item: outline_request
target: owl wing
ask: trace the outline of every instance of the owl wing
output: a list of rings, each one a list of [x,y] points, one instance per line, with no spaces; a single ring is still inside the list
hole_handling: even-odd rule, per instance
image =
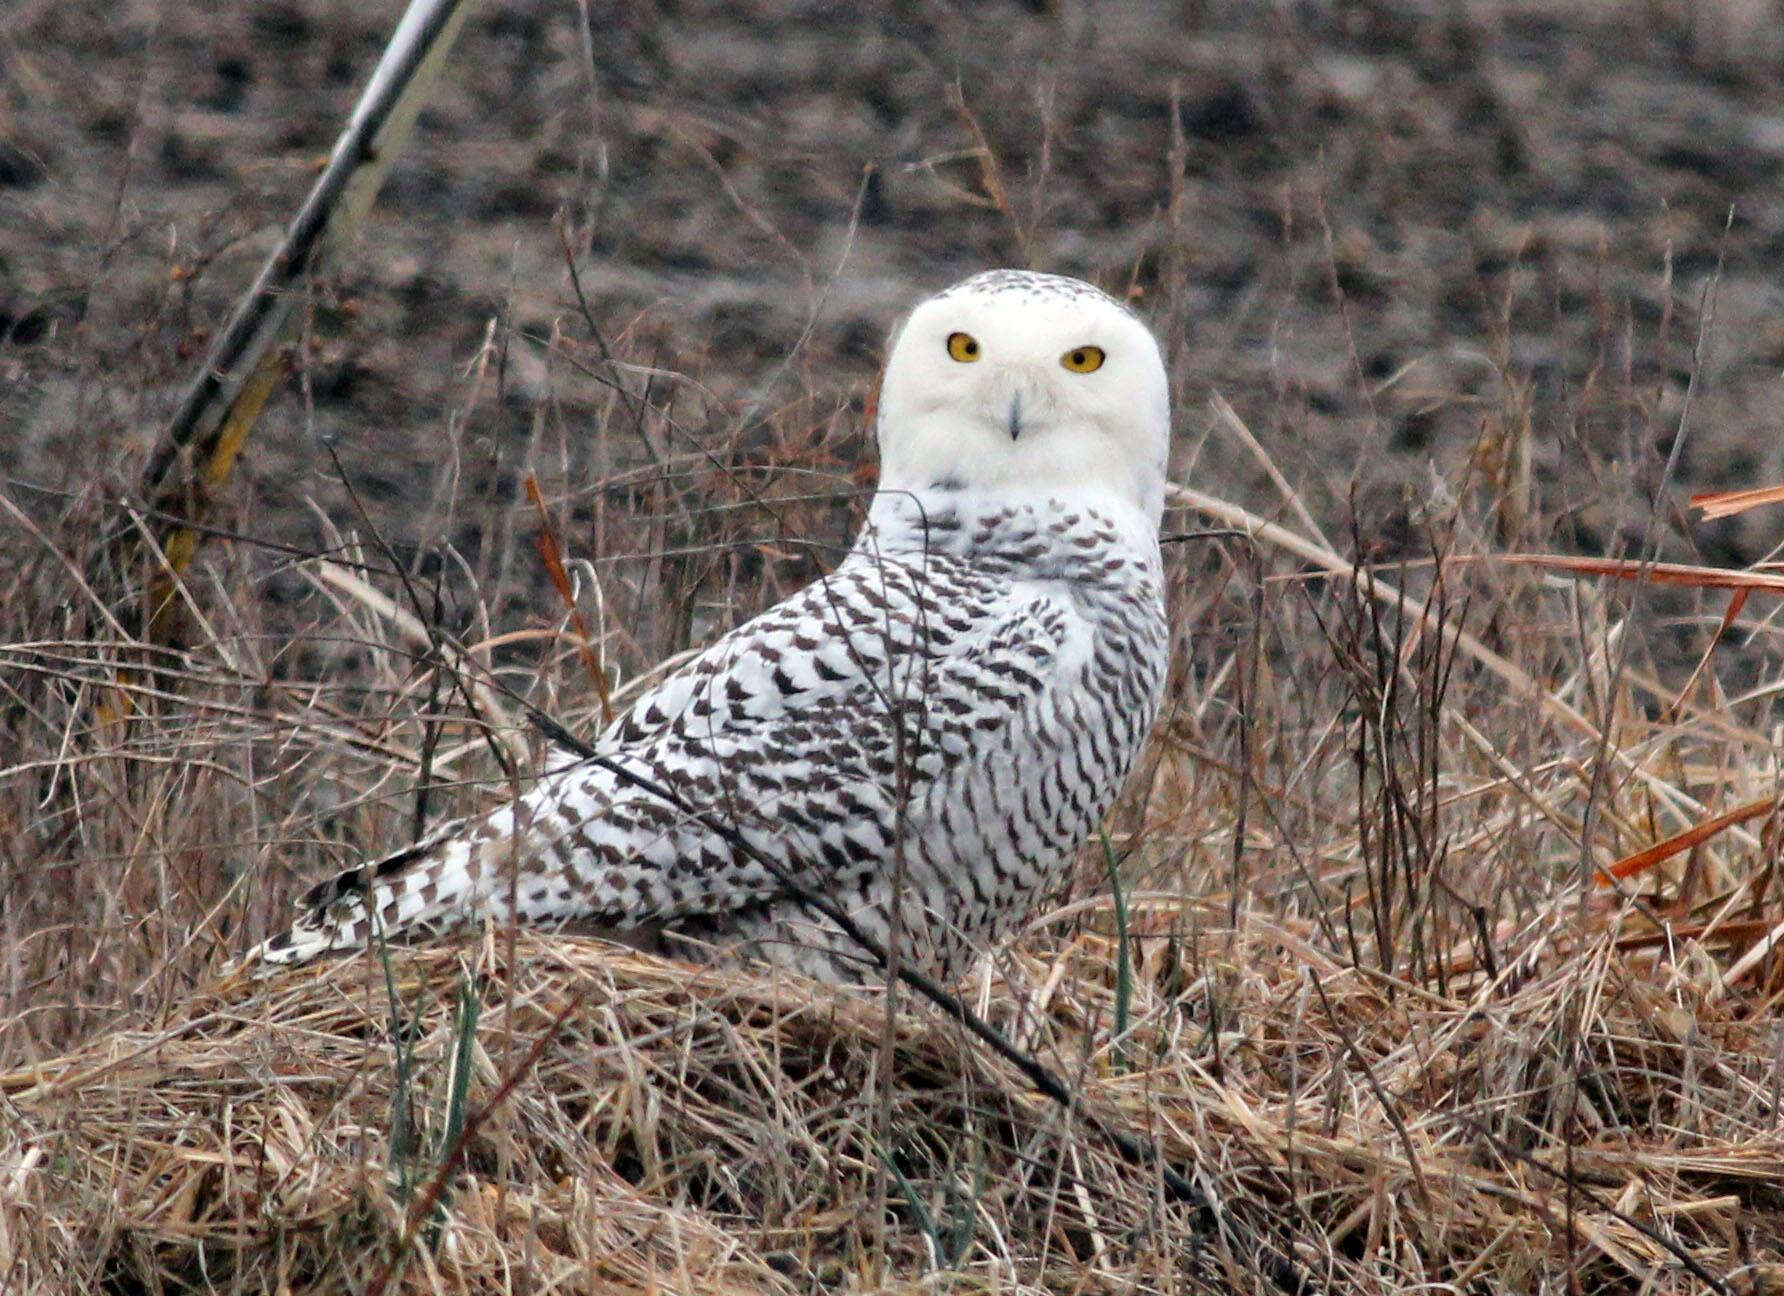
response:
[[[1068,668],[1088,651],[1089,628],[1069,601],[1042,584],[988,578],[956,560],[927,559],[921,569],[858,554],[833,573],[724,638],[637,703],[597,746],[601,753],[666,785],[685,812],[696,811],[710,825],[715,817],[781,862],[802,886],[822,886],[853,870],[878,866],[888,855],[900,815],[908,831],[945,809],[966,762],[990,760],[1014,722],[1033,716]],[[759,866],[702,836],[698,853],[709,882],[736,882],[744,903],[772,897],[781,888]]]
[[[635,702],[596,745],[603,754],[638,750],[680,735],[743,736],[771,742],[787,727],[799,732],[813,717],[843,707],[865,738],[869,731],[909,720],[928,701],[946,717],[969,705],[987,727],[1014,713],[1047,683],[1048,668],[1067,641],[1075,614],[1069,604],[1038,583],[988,579],[958,560],[928,559],[918,567],[856,553],[844,565],[724,637]]]
[[[802,888],[833,896],[859,894],[888,867],[896,833],[947,816],[967,763],[984,760],[1016,721],[1032,717],[1069,664],[1088,650],[1089,627],[1066,599],[1043,583],[988,578],[957,558],[931,557],[914,566],[856,552],[835,571],[724,637],[636,702],[595,744],[602,761],[573,763],[541,778],[525,795],[483,816],[445,824],[415,846],[344,872],[310,889],[293,926],[249,955],[287,963],[418,927],[440,930],[485,917],[535,922],[576,918],[623,926],[723,915],[785,899],[786,886],[752,854],[765,855]]]

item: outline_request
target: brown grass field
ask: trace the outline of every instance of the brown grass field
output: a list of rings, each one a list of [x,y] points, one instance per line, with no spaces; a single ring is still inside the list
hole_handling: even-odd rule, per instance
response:
[[[666,5],[484,0],[353,254],[306,290],[283,384],[223,487],[162,643],[138,637],[103,537],[148,525],[135,486],[183,383],[303,192],[397,16],[395,3],[83,4],[14,0],[0,23],[0,1293],[943,1292],[1784,1293],[1784,874],[1780,870],[1780,505],[1694,509],[1691,496],[1784,484],[1784,10],[1760,0],[1478,3]],[[1081,275],[1133,300],[1167,344],[1180,426],[1168,533],[1220,531],[1169,545],[1176,654],[1167,712],[1127,795],[1065,892],[959,990],[966,1006],[1070,1088],[1066,1109],[954,1019],[905,990],[834,993],[762,972],[688,967],[583,937],[504,930],[250,978],[226,962],[281,925],[304,885],[437,819],[507,798],[544,751],[529,707],[585,733],[656,671],[810,579],[844,548],[874,477],[867,413],[885,332],[905,304],[967,272],[1007,262]],[[537,537],[561,548],[568,606]]]

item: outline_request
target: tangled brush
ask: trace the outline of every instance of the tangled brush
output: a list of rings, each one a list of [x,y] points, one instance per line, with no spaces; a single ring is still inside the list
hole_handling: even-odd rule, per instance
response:
[[[832,992],[783,976],[686,966],[572,936],[490,933],[480,943],[313,964],[263,980],[237,974],[198,989],[179,1020],[103,1034],[68,1056],[1,1077],[0,1238],[13,1291],[788,1291],[922,1285],[943,1272],[968,1290],[1261,1290],[1281,1281],[1260,1258],[1280,1249],[1309,1290],[1399,1291],[1418,1274],[1445,1275],[1455,1290],[1540,1290],[1544,1274],[1571,1272],[1585,1291],[1764,1290],[1784,1280],[1784,1148],[1774,1075],[1755,1024],[1693,996],[1682,975],[1663,990],[1610,940],[1571,950],[1556,933],[1532,933],[1527,954],[1495,973],[1457,968],[1447,997],[1324,958],[1293,925],[1251,914],[1230,951],[1164,939],[1166,903],[1132,896],[1128,942],[1084,932],[1049,951],[1030,948],[976,986],[977,1003],[1008,1036],[1073,1079],[1080,1111],[1061,1111],[935,1012],[873,992]],[[1141,1134],[1209,1194],[1202,1211],[1168,1202],[1156,1172],[1129,1164],[1085,1131],[1084,1111]]]

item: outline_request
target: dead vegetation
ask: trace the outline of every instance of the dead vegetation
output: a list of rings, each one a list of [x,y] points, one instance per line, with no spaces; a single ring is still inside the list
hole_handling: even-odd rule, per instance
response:
[[[179,648],[132,643],[87,580],[120,483],[80,467],[0,493],[0,1293],[974,1290],[1266,1292],[1290,1262],[1312,1291],[1784,1292],[1784,892],[1779,870],[1776,567],[1709,568],[1679,500],[1722,470],[1693,460],[1719,392],[1759,380],[1715,353],[1754,312],[1747,221],[1728,229],[1696,180],[1654,235],[1595,243],[1552,215],[1519,227],[1480,207],[1466,256],[1437,239],[1383,248],[1356,206],[1422,210],[1411,176],[1445,131],[1388,108],[1247,210],[1282,218],[1243,252],[1199,231],[1223,212],[1204,186],[1358,99],[1337,59],[1307,88],[1277,64],[1277,102],[1171,81],[1172,127],[1148,142],[1145,234],[1089,266],[1061,250],[1141,144],[1073,118],[1091,92],[1064,76],[1047,131],[1025,133],[986,92],[934,96],[965,152],[889,178],[874,203],[983,217],[973,254],[1089,272],[1159,313],[1185,402],[1171,533],[1218,525],[1247,535],[1173,542],[1173,698],[1141,775],[1069,891],[964,992],[970,1006],[1072,1085],[1080,1107],[1065,1113],[921,1002],[665,962],[576,938],[511,932],[247,979],[222,964],[278,925],[303,884],[440,816],[505,797],[539,758],[528,706],[586,732],[655,668],[802,583],[844,544],[864,487],[866,365],[841,338],[878,292],[810,261],[811,298],[704,304],[689,342],[540,216],[507,261],[474,257],[485,302],[438,294],[452,363],[430,371],[405,345],[403,286],[379,272],[315,291],[290,399],[271,408],[255,477],[181,584]],[[190,339],[172,296],[133,340],[155,363],[124,372],[104,304],[24,372],[32,445],[63,458],[80,418],[119,447]],[[623,130],[689,151],[665,176],[709,187],[769,265],[815,238],[776,203],[756,128],[633,105]],[[351,418],[405,425],[407,441],[332,445],[355,367],[417,370]],[[1553,121],[1517,117],[1506,81],[1466,89],[1496,105],[1503,168],[1534,173]],[[1098,1122],[1148,1141],[1207,1198],[1187,1208],[1093,1132]],[[1435,441],[1386,504],[1350,437],[1403,450],[1413,432]],[[1402,346],[1469,293],[1485,321],[1477,347]],[[1449,66],[1456,30],[1412,26],[1407,58]],[[854,170],[825,208],[853,233],[864,200]],[[1395,49],[1390,5],[1361,5],[1362,40]],[[1719,536],[1775,533],[1762,493]],[[1271,311],[1267,363],[1235,340],[1260,309]],[[638,222],[646,242],[706,238],[683,224]],[[720,344],[754,310],[778,332]],[[1045,135],[1053,170],[1008,152]],[[1091,61],[1132,56],[1117,31]]]
[[[451,805],[504,794],[495,750],[526,757],[524,730],[483,733],[528,693],[587,726],[600,703],[569,622],[526,636],[549,649],[530,669],[484,670],[496,638],[458,646],[399,607],[403,582],[304,560],[337,618],[311,634],[362,655],[348,679],[294,681],[255,661],[251,589],[205,607],[194,646],[117,666],[116,641],[6,643],[17,731],[35,746],[5,773],[9,812],[41,852],[31,888],[9,901],[0,1138],[0,1252],[11,1291],[804,1290],[930,1283],[1009,1290],[1271,1290],[1285,1256],[1313,1291],[1766,1291],[1784,1281],[1776,786],[1768,684],[1729,698],[1709,668],[1680,692],[1632,644],[1630,586],[1529,580],[1512,564],[1461,561],[1361,575],[1319,540],[1183,490],[1176,501],[1253,531],[1255,545],[1173,546],[1185,647],[1172,709],[1110,839],[1069,896],[965,991],[969,1004],[1072,1085],[1080,1110],[1067,1114],[923,1003],[825,992],[763,974],[689,969],[578,938],[492,931],[469,947],[398,950],[254,980],[216,968],[275,922],[294,883]],[[1092,1131],[1097,1122],[1143,1137],[1208,1200],[1188,1209]],[[1739,660],[1775,680],[1776,660],[1741,603]],[[1487,599],[1497,599],[1502,653],[1477,634]],[[26,574],[48,590],[77,565],[40,565]]]
[[[358,1290],[395,1272],[399,1290],[813,1290],[950,1275],[951,1284],[1007,1290],[1265,1290],[1257,1238],[1294,1256],[1316,1290],[1400,1292],[1437,1280],[1467,1291],[1542,1290],[1564,1276],[1585,1291],[1772,1291],[1784,1276],[1784,1134],[1777,1121],[1776,1016],[1724,977],[1757,937],[1749,920],[1651,933],[1632,907],[1598,896],[1583,919],[1564,896],[1477,947],[1456,940],[1424,974],[1382,968],[1378,949],[1333,951],[1319,917],[1246,907],[1230,929],[1220,901],[1135,890],[1126,895],[1127,975],[1119,939],[1090,930],[1029,941],[975,991],[994,1022],[1074,1079],[1086,1110],[1145,1134],[1220,1207],[1187,1212],[936,1015],[907,1006],[887,1035],[883,995],[833,995],[764,976],[685,968],[575,938],[493,934],[472,948],[407,951],[348,963],[323,963],[258,984],[237,975],[170,1000],[170,1020],[105,1032],[72,1053],[0,1076],[6,1113],[4,1237],[18,1290]]]

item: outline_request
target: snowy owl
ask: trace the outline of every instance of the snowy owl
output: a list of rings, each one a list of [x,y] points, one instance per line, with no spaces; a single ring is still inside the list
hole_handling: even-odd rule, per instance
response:
[[[878,405],[879,485],[857,543],[832,573],[733,631],[646,694],[594,742],[600,760],[565,755],[520,798],[313,887],[294,926],[252,952],[273,963],[365,946],[376,932],[438,931],[481,921],[591,925],[620,934],[645,932],[684,956],[742,955],[833,982],[865,981],[877,970],[857,942],[797,894],[822,896],[883,947],[896,936],[900,961],[947,980],[1035,913],[1114,800],[1156,716],[1166,676],[1167,638],[1158,540],[1169,433],[1168,383],[1157,342],[1130,310],[1086,282],[1001,269],[973,276],[917,305],[895,334]]]

